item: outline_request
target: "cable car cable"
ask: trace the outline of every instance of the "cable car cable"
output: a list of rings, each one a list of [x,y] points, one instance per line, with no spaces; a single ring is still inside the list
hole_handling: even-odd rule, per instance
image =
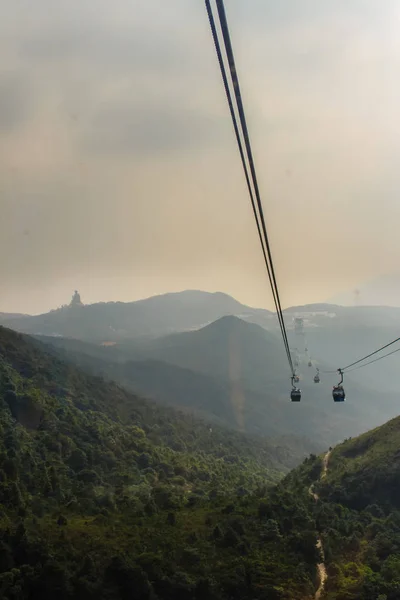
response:
[[[362,365],[360,365],[350,369],[348,372],[352,372],[353,371],[364,367],[371,364],[379,361],[387,357],[400,351],[400,348],[397,349],[392,351],[382,356],[372,360],[373,361],[368,361],[368,362]]]
[[[272,276],[273,284],[270,277],[271,286],[274,296],[274,300],[279,320],[290,367],[293,373],[293,367],[281,305],[271,253],[259,191],[258,184],[247,126],[237,73],[225,10],[223,0],[216,0],[216,3],[227,57],[239,115],[251,173],[264,236],[265,243],[269,259],[270,269],[267,267]]]
[[[287,349],[289,346],[283,316],[272,257],[265,221],[260,195],[258,183],[251,146],[242,99],[237,71],[233,51],[223,0],[216,0],[217,8],[227,56],[233,85],[244,138],[256,197],[267,251],[269,259],[273,281],[276,292],[276,296],[277,312],[279,312],[282,323],[282,333],[286,342]]]
[[[353,366],[356,365],[361,362],[383,350],[388,347],[399,341],[400,341],[400,337],[398,337],[398,338],[387,344],[383,346],[377,350],[352,363],[342,368],[343,371],[348,369]]]
[[[216,0],[219,17],[229,64],[231,77],[235,93],[236,100],[245,143],[262,225],[264,240],[263,239],[257,215],[253,194],[251,188],[243,151],[238,129],[237,123],[227,79],[226,72],[223,62],[221,50],[211,5],[209,0],[205,0],[206,7],[219,63],[233,123],[250,196],[259,236],[268,273],[284,344],[289,364],[292,374],[294,374],[294,370],[283,316],[272,258],[265,223],[259,192],[258,185],[243,106],[240,91],[226,17],[222,0]],[[270,264],[268,264],[267,255],[265,251],[265,246],[267,251]]]
[[[372,356],[373,356],[381,351],[399,341],[400,341],[400,337],[383,346],[377,350],[367,355],[363,358],[358,360],[353,363],[342,368],[334,371],[330,371],[320,370],[321,373],[329,374],[333,374],[339,371],[345,371],[351,372],[358,369],[371,364],[400,351],[400,348],[397,349],[364,364],[363,365],[355,366]]]
[[[222,77],[226,95],[232,120],[244,172],[253,210],[263,254],[267,269],[271,288],[274,294],[273,282],[269,268],[268,262],[261,230],[256,209],[254,198],[244,154],[243,148],[236,117],[234,110],[232,98],[228,82],[225,66],[223,60],[220,43],[210,2],[210,0],[205,0],[206,8],[213,38]],[[290,353],[289,349],[289,355],[285,343],[285,349],[289,359]],[[282,331],[282,324],[278,314],[279,323]],[[275,305],[276,305],[275,297],[274,299]]]
[[[281,327],[282,334],[292,372],[294,372],[283,315],[271,252],[259,190],[258,183],[246,120],[240,89],[231,40],[223,0],[216,0],[216,3],[227,57],[233,86],[244,139],[251,173],[264,236],[265,243],[270,265],[270,271],[273,281],[273,285],[274,299],[277,312]]]

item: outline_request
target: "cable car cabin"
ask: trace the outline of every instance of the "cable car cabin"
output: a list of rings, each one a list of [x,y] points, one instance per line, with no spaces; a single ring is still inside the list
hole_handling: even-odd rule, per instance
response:
[[[344,402],[345,400],[345,392],[342,386],[340,385],[333,387],[333,393],[332,391],[333,400],[336,402]]]
[[[291,390],[291,395],[290,395],[292,403],[293,402],[300,402],[301,398],[301,390],[297,388],[295,388]]]
[[[310,360],[308,363],[308,367],[312,367],[312,363]]]
[[[314,383],[318,383],[320,382],[320,378],[318,374],[314,376]]]

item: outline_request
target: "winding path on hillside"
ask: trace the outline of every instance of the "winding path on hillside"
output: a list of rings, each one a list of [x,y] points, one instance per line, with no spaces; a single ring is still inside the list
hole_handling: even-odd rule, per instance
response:
[[[320,535],[317,540],[317,548],[321,551],[322,557],[322,562],[317,565],[319,575],[319,579],[320,583],[315,595],[315,600],[320,600],[321,596],[323,592],[325,583],[327,578],[327,573],[325,564],[324,559],[324,553],[322,541]],[[321,475],[320,476],[320,481],[326,477],[331,449],[325,455],[323,459]],[[314,483],[309,487],[309,492],[316,502],[319,500],[319,496],[314,492],[313,487]]]

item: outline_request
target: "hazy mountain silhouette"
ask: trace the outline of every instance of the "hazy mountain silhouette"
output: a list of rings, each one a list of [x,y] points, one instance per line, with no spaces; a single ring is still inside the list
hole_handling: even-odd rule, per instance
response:
[[[71,304],[42,315],[17,317],[13,316],[4,316],[1,324],[17,331],[30,334],[59,335],[92,341],[108,341],[124,339],[140,336],[159,336],[174,332],[199,328],[225,315],[234,315],[266,326],[273,317],[273,313],[263,309],[256,309],[245,306],[226,294],[187,290],[183,292],[166,294],[130,303],[117,302],[99,303],[88,305]]]
[[[197,411],[220,422],[249,432],[266,435],[305,435],[320,444],[337,442],[346,436],[359,433],[393,416],[397,410],[397,395],[381,394],[378,406],[375,393],[348,377],[346,383],[349,401],[342,409],[334,404],[331,395],[331,389],[338,375],[322,375],[322,383],[318,386],[311,381],[315,372],[303,362],[300,368],[303,399],[299,407],[292,404],[289,399],[290,375],[282,343],[278,336],[234,317],[225,317],[200,330],[167,336],[158,339],[124,342],[112,347],[107,347],[59,338],[39,338],[66,352],[65,356],[86,370],[115,380],[126,387],[159,401]]]
[[[22,332],[68,337],[73,346],[72,338],[96,343],[96,355],[107,360],[134,361],[155,360],[220,378],[240,377],[246,388],[258,392],[283,393],[282,381],[287,382],[288,374],[276,314],[263,310],[246,307],[227,295],[193,291],[186,292],[162,295],[132,303],[102,303],[86,306],[68,306],[37,317],[26,316],[3,318],[3,324]],[[367,306],[349,307],[323,303],[291,307],[284,311],[290,346],[304,352],[306,344],[315,364],[334,370],[349,363],[396,338],[400,329],[400,308]],[[398,362],[400,354],[396,354],[367,368],[351,373],[351,381],[367,395],[372,394],[387,397],[386,392],[393,395],[398,390]],[[303,316],[305,337],[295,335],[293,325],[295,316]],[[264,328],[253,329],[253,335],[244,332],[243,325],[256,326],[256,322]],[[218,319],[240,316],[238,321],[222,321],[216,326]],[[101,349],[100,343],[117,343],[113,348]],[[335,376],[329,376],[330,383],[334,383]],[[393,416],[391,412],[386,414],[386,418]],[[176,334],[185,331],[182,337]]]

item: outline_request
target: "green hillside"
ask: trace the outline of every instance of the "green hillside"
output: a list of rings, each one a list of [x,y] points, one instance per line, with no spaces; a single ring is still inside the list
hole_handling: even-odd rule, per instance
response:
[[[286,472],[285,449],[203,422],[139,399],[113,384],[82,373],[43,350],[42,344],[0,327],[0,597],[9,600],[58,597],[64,599],[222,599],[311,599],[316,585],[316,530],[308,515],[311,500],[305,491],[295,496],[280,486],[266,490]]]
[[[323,598],[331,600],[397,600],[400,596],[400,416],[382,426],[353,439],[349,439],[335,448],[329,458],[327,475],[314,487],[320,498],[315,507],[316,523],[322,535],[328,577]],[[311,478],[305,477],[304,485],[311,484]],[[297,471],[304,474],[304,466]]]
[[[339,495],[341,487],[346,490],[345,503],[352,508],[361,510],[373,502],[379,502],[380,506],[386,511],[400,505],[400,417],[392,420],[384,425],[353,439],[348,440],[336,448],[331,455],[330,462],[329,476],[323,491],[324,496],[330,497],[334,494]]]
[[[150,600],[312,600],[397,600],[400,596],[400,417],[354,439],[348,439],[330,452],[325,476],[321,456],[312,455],[289,473],[296,460],[288,438],[288,445],[249,436],[142,399],[103,379],[85,374],[72,365],[59,359],[42,343],[0,327],[0,597],[9,600],[47,598],[112,600],[134,598]],[[323,589],[317,593],[323,572],[322,559],[328,575]],[[318,539],[322,540],[323,556],[318,548]]]

